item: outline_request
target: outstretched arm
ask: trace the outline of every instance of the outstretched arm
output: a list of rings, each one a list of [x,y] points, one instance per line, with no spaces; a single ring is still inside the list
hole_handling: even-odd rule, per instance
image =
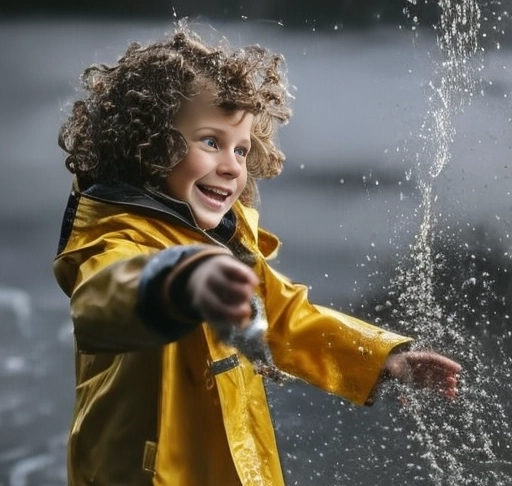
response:
[[[449,399],[454,399],[457,394],[457,386],[459,374],[461,370],[461,366],[454,361],[433,351],[408,351],[389,355],[385,365],[385,371],[387,375],[402,382],[411,384],[423,388],[429,388],[440,393]]]

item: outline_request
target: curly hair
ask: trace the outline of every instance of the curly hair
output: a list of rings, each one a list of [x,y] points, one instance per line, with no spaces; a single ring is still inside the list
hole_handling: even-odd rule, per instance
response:
[[[214,104],[227,111],[242,110],[255,115],[251,133],[252,147],[247,159],[248,182],[240,198],[244,204],[253,205],[257,200],[257,179],[272,178],[280,173],[285,157],[275,143],[277,125],[286,123],[291,116],[290,99],[282,56],[256,45],[230,50],[225,46],[210,46],[181,22],[172,35],[163,41],[152,43],[146,47],[133,42],[115,65],[94,65],[87,68],[81,78],[86,97],[74,103],[71,114],[59,132],[59,145],[67,153],[66,168],[76,175],[80,189],[84,189],[98,182],[122,181],[138,186],[161,190],[165,179],[175,166],[186,155],[188,148],[184,138],[172,125],[183,101],[192,98],[205,89],[213,94]]]

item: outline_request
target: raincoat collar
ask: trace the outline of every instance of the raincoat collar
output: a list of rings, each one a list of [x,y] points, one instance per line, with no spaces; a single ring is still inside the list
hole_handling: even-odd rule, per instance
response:
[[[198,226],[191,209],[188,203],[173,198],[157,191],[149,189],[144,189],[124,183],[121,182],[109,185],[103,184],[96,184],[81,193],[91,199],[127,207],[140,213],[157,213],[162,217],[170,216],[184,225],[195,229],[207,234],[212,238],[224,244],[234,236],[236,229],[236,218],[233,211],[229,211],[224,217],[221,222],[215,229],[206,231],[201,230]]]
[[[219,225],[212,230],[206,231],[201,230],[196,223],[190,207],[187,203],[173,198],[157,191],[141,188],[125,183],[120,182],[115,184],[96,184],[81,192],[82,196],[101,202],[115,204],[149,217],[156,217],[179,224],[204,234],[210,239],[225,245],[229,243],[236,234],[243,235],[243,243],[253,250],[257,248],[265,258],[274,258],[277,254],[280,242],[275,235],[259,227],[259,214],[257,210],[243,205],[237,200],[232,209],[226,214]]]

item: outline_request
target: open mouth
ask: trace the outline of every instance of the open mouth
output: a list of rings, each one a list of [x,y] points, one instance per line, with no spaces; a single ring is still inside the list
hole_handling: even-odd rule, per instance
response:
[[[231,192],[217,188],[208,186],[203,186],[198,186],[199,190],[209,198],[220,202],[224,202],[231,194]]]

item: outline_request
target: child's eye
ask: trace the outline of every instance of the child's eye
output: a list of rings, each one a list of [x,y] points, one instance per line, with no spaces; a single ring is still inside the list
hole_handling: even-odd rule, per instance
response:
[[[248,153],[248,150],[246,148],[240,147],[236,149],[235,150],[235,154],[244,157],[246,157]]]
[[[217,144],[216,140],[212,137],[206,137],[201,140],[205,143],[205,144],[212,148],[217,148]]]

